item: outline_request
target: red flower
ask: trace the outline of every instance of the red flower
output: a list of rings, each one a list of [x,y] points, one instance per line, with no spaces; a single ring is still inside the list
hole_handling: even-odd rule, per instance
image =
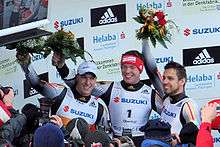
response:
[[[163,12],[161,11],[159,11],[155,13],[156,17],[160,20],[165,18],[165,16]]]
[[[159,25],[164,26],[165,25],[167,21],[165,19],[161,19],[159,20],[158,21]]]

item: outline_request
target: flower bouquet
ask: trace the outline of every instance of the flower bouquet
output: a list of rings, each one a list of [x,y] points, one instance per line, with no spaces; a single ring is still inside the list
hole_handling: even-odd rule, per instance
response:
[[[170,31],[173,28],[177,28],[176,24],[171,20],[167,20],[165,17],[167,16],[163,12],[159,10],[147,9],[143,7],[139,10],[139,15],[133,18],[136,21],[141,24],[143,24],[140,29],[136,30],[136,36],[138,40],[142,39],[142,52],[145,62],[144,61],[145,70],[151,81],[156,90],[157,90],[162,98],[164,95],[163,87],[162,85],[160,72],[158,70],[155,59],[152,54],[150,48],[149,44],[149,40],[151,41],[153,46],[156,47],[156,43],[158,42],[165,48],[167,48],[165,41],[167,41],[171,44],[171,37],[172,35]]]
[[[158,41],[163,47],[167,48],[165,41],[168,41],[170,44],[171,35],[170,30],[172,27],[176,27],[177,28],[176,24],[171,20],[166,20],[166,16],[163,11],[157,10],[158,11],[151,9],[145,9],[144,7],[140,7],[142,8],[139,11],[139,15],[133,18],[134,20],[143,25],[140,29],[136,30],[136,37],[139,39],[150,39],[154,47],[156,46],[156,42]]]
[[[19,60],[17,61],[22,64],[23,63],[30,62],[26,60],[27,57],[29,53],[31,54],[35,53],[40,54],[42,54],[45,59],[50,53],[52,51],[48,48],[45,48],[44,46],[45,42],[45,38],[43,37],[38,37],[36,38],[30,39],[17,42],[7,45],[6,48],[10,50],[15,49],[16,49],[17,53],[17,55],[16,55]]]
[[[84,59],[84,51],[79,45],[73,33],[69,31],[70,32],[66,32],[62,29],[54,33],[50,36],[48,38],[45,42],[45,47],[50,49],[53,50],[53,51],[61,54],[64,55],[65,59],[71,58],[71,59],[75,64],[76,62],[76,57],[82,57],[80,58]]]

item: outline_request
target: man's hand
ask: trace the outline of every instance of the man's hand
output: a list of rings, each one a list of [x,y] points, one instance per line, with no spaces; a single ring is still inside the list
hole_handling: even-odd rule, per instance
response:
[[[207,104],[202,108],[201,112],[202,122],[206,122],[211,123],[215,118],[217,114],[216,109],[218,105],[217,103],[210,103],[212,104]]]
[[[54,52],[52,58],[52,65],[56,66],[58,68],[62,68],[63,67],[65,63],[65,59],[63,54],[62,53]]]
[[[24,54],[22,54],[18,52],[16,54],[17,60],[19,64],[30,64],[31,62],[31,58],[29,54],[30,53]]]
[[[6,94],[1,90],[0,89],[0,93],[2,97],[3,101],[6,106],[13,106],[12,101],[14,97],[14,92],[12,88],[8,88],[8,90],[9,90],[7,94]]]
[[[50,117],[50,121],[57,125],[61,128],[63,125],[62,119],[58,116],[57,115],[53,115],[51,116]]]
[[[170,134],[172,135],[174,139],[172,139],[171,144],[172,146],[176,146],[177,144],[181,144],[181,141],[179,135],[175,133]]]

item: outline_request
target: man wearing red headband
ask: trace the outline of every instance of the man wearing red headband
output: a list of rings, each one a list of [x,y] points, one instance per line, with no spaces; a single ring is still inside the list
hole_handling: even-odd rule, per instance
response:
[[[140,76],[143,70],[144,66],[144,60],[142,54],[135,50],[131,50],[133,51],[129,51],[122,55],[121,62],[121,69],[123,80],[116,82],[112,82],[107,84],[99,85],[93,91],[93,95],[101,97],[105,102],[109,109],[110,113],[113,132],[115,137],[126,136],[132,137],[133,141],[139,147],[144,138],[144,133],[138,130],[140,127],[145,125],[149,118],[150,114],[152,110],[159,112],[161,112],[162,100],[159,96],[156,91],[151,88],[146,82],[140,80]],[[69,70],[65,63],[60,61],[65,61],[61,57],[54,54],[52,58],[52,62],[56,65],[58,71],[63,79],[65,80],[65,77],[69,77]]]

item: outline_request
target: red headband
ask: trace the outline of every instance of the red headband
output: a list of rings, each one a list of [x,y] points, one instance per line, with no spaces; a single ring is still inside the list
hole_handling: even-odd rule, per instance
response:
[[[142,60],[138,57],[133,55],[123,55],[121,61],[122,66],[124,64],[131,64],[136,66],[139,70],[141,73],[143,70],[144,64]]]

